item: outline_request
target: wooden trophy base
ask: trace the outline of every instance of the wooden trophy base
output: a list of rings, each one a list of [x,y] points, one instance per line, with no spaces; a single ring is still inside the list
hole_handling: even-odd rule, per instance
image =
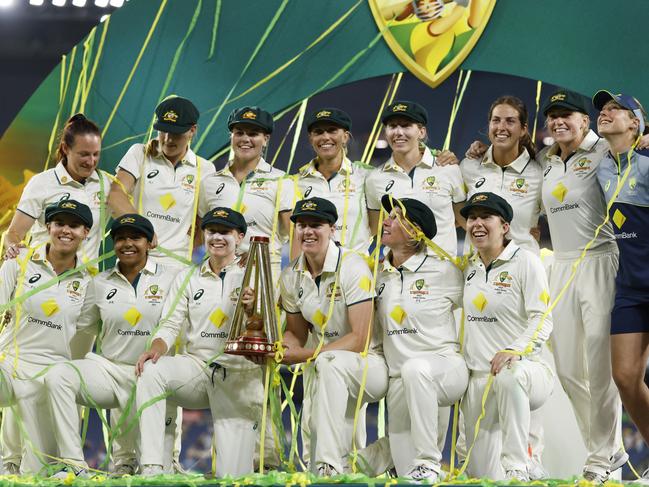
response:
[[[245,336],[246,335],[238,337],[234,340],[227,342],[224,352],[229,354],[236,355],[261,356],[266,355],[275,351],[275,345],[267,341],[266,337],[259,337]]]

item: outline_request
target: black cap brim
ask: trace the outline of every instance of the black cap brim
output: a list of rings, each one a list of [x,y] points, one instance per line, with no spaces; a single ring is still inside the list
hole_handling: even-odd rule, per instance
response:
[[[254,120],[245,119],[247,120],[240,120],[234,121],[228,124],[228,129],[231,131],[235,125],[251,125],[260,128],[264,133],[268,134],[272,134],[272,129],[270,130],[263,124]]]
[[[195,124],[187,126],[181,126],[173,124],[170,124],[162,122],[156,122],[153,126],[154,129],[161,132],[178,134],[182,134],[190,130]]]
[[[115,235],[118,231],[122,229],[126,229],[133,230],[145,237],[149,242],[153,242],[153,234],[148,231],[137,225],[128,223],[120,224],[112,228],[110,234],[113,239]]]
[[[384,116],[381,121],[383,125],[386,125],[389,120],[393,118],[397,118],[398,117],[408,119],[416,123],[426,126],[427,122],[424,120],[407,113],[403,112],[399,112],[397,113],[392,113]]]
[[[242,233],[246,233],[246,230],[243,229],[238,225],[232,222],[225,220],[213,218],[213,219],[208,220],[201,222],[201,229],[205,229],[209,225],[218,225],[238,230]]]
[[[298,212],[293,212],[290,218],[293,223],[296,223],[298,218],[305,217],[313,218],[314,219],[324,221],[328,223],[333,224],[337,221],[333,219],[333,215],[329,216],[326,216],[322,213],[317,213],[310,211],[296,211]]]
[[[307,132],[311,131],[313,127],[319,124],[330,124],[341,128],[345,130],[350,131],[351,130],[351,126],[346,125],[337,120],[332,119],[325,117],[323,117],[318,119],[311,122],[307,127]]]
[[[479,208],[487,210],[490,213],[499,216],[509,223],[511,223],[511,218],[508,217],[508,215],[504,215],[499,211],[492,206],[478,202],[479,203],[473,203],[465,206],[460,210],[460,214],[467,220],[472,209]]]
[[[543,113],[544,116],[547,116],[548,112],[556,108],[560,108],[568,110],[572,112],[577,112],[582,113],[588,115],[588,112],[583,109],[584,108],[577,107],[571,104],[563,102],[556,102],[544,108]]]
[[[78,213],[64,208],[58,208],[49,211],[48,216],[48,223],[57,215],[62,214],[67,214],[75,217],[83,223],[86,227],[91,228],[93,224],[92,219],[90,221],[82,216]]]

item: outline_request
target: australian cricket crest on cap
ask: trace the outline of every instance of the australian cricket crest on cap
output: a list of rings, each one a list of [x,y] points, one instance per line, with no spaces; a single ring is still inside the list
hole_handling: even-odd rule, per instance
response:
[[[395,104],[392,108],[392,112],[404,112],[408,110],[408,106],[404,104],[398,103],[400,104]]]
[[[301,209],[303,211],[314,211],[316,210],[318,206],[316,202],[312,201],[306,201],[302,204]]]
[[[62,202],[59,206],[60,208],[71,209],[77,209],[77,205],[73,202],[65,201],[66,202]]]
[[[326,110],[322,110],[316,114],[316,118],[330,117],[331,115],[331,111]]]
[[[564,101],[566,98],[566,94],[564,93],[556,93],[550,98],[550,102],[552,103],[560,101]]]
[[[122,217],[119,221],[120,224],[130,224],[135,223],[135,218],[131,217]]]
[[[175,123],[177,122],[178,118],[178,114],[173,110],[169,110],[163,114],[162,120],[166,122]]]
[[[470,203],[476,203],[480,202],[485,201],[488,199],[488,196],[483,194],[480,194],[475,196],[471,199]]]
[[[241,116],[242,119],[252,120],[256,120],[257,119],[257,115],[254,111],[250,110],[244,112]]]

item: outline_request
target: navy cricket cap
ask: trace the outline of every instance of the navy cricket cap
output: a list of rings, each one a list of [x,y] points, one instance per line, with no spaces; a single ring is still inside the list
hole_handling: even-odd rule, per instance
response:
[[[114,239],[117,231],[124,228],[134,229],[146,237],[149,242],[153,242],[154,230],[152,223],[144,216],[134,213],[129,214],[125,214],[115,219],[111,225],[110,232],[112,238]]]
[[[541,112],[546,116],[551,109],[556,108],[563,108],[575,112],[579,112],[588,115],[589,113],[588,109],[589,101],[585,96],[568,90],[558,90],[551,94],[545,101]]]
[[[247,224],[244,217],[240,212],[224,207],[217,207],[210,210],[202,216],[201,227],[204,230],[208,224],[222,225],[227,227],[236,229],[245,234],[247,230]]]
[[[327,122],[340,127],[348,131],[351,131],[352,124],[351,117],[344,111],[337,108],[323,108],[309,114],[306,121],[307,132],[308,130],[309,132],[314,125],[320,122]]]
[[[247,124],[259,127],[267,134],[273,133],[274,123],[272,115],[268,112],[256,106],[246,106],[232,111],[228,120],[228,129],[232,130],[233,126],[237,124]]]
[[[317,197],[301,200],[297,202],[290,218],[295,223],[299,217],[307,216],[326,221],[329,223],[334,224],[338,219],[338,213],[335,205],[329,200]]]
[[[93,218],[91,210],[87,205],[72,199],[65,200],[61,200],[54,204],[47,206],[45,210],[45,223],[50,223],[57,214],[67,214],[75,216],[87,227],[91,228],[93,224]]]
[[[428,114],[426,109],[421,105],[412,101],[398,100],[386,107],[383,112],[381,118],[382,123],[385,125],[389,119],[397,116],[406,118],[423,125],[427,125],[428,119]]]
[[[510,204],[502,197],[492,192],[481,192],[473,195],[466,204],[460,211],[461,215],[467,219],[472,209],[477,208],[481,208],[486,209],[502,217],[506,222],[511,223],[513,216],[513,210]]]
[[[404,217],[411,222],[418,225],[424,234],[429,240],[435,237],[437,230],[435,217],[431,209],[419,200],[408,198],[403,198],[399,199],[391,197],[389,194],[384,194],[381,200],[382,205],[386,211],[391,212],[393,208],[401,208]]]
[[[198,110],[190,100],[180,97],[170,97],[159,104],[155,109],[156,121],[153,126],[154,129],[162,132],[178,134],[184,133],[191,129],[198,121],[200,115]]]

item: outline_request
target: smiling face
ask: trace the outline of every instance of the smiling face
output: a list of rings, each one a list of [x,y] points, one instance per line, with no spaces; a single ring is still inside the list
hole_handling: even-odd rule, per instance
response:
[[[244,234],[238,230],[224,225],[216,224],[208,224],[204,230],[204,239],[207,252],[213,257],[222,259],[226,257],[233,256],[237,247],[244,238]]]
[[[521,123],[518,111],[513,106],[506,104],[498,104],[493,109],[489,121],[489,139],[494,148],[504,152],[517,151],[519,146],[519,142],[527,131],[527,126]]]
[[[196,124],[192,128],[185,132],[180,134],[158,131],[158,137],[159,147],[161,151],[168,160],[174,164],[180,161],[185,154],[192,139],[195,134],[197,129]]]
[[[326,252],[330,241],[334,232],[334,226],[324,220],[311,217],[299,217],[295,225],[296,235],[302,251],[306,256],[314,256],[321,255]]]
[[[602,108],[597,120],[597,126],[599,134],[605,137],[608,135],[619,135],[628,134],[631,140],[636,136],[639,129],[639,121],[630,110],[626,109],[613,100],[609,100]]]
[[[408,244],[412,242],[416,231],[402,216],[402,212],[401,208],[393,208],[389,215],[384,219],[382,231],[381,242],[385,245],[391,248],[397,248]]]
[[[114,248],[118,259],[122,263],[129,266],[142,266],[146,263],[148,250],[152,248],[151,244],[143,233],[131,228],[119,228],[113,237]]]
[[[77,134],[73,140],[73,144],[70,146],[63,144],[62,149],[65,154],[67,162],[66,168],[71,177],[79,182],[88,178],[95,170],[98,164],[101,150],[101,139],[99,135],[93,133]]]
[[[576,111],[572,111],[564,108],[556,108],[550,110],[547,115],[546,124],[551,135],[556,142],[563,145],[569,145],[575,143],[580,143],[588,132],[590,121],[588,115]]]
[[[87,236],[90,231],[79,218],[70,214],[61,213],[54,216],[52,220],[47,225],[49,235],[51,243],[51,248],[61,253],[76,253],[80,245]]]
[[[250,161],[260,159],[264,147],[268,143],[270,136],[264,132],[257,126],[249,124],[241,123],[233,126],[231,130],[231,147],[234,153],[234,158],[238,161],[245,163]]]
[[[504,247],[504,243],[505,235],[509,232],[510,224],[506,222],[498,215],[489,210],[477,207],[471,210],[467,219],[467,233],[471,240],[472,245],[479,251],[490,251]]]
[[[425,139],[426,135],[426,128],[423,126],[414,122],[408,118],[399,116],[395,116],[388,119],[385,126],[385,133],[387,141],[393,153],[402,154],[406,154],[415,150],[419,151],[419,142]]]
[[[339,154],[343,152],[349,140],[350,135],[348,131],[334,124],[327,122],[314,124],[308,134],[309,141],[319,159],[324,160],[330,160],[336,158]]]

